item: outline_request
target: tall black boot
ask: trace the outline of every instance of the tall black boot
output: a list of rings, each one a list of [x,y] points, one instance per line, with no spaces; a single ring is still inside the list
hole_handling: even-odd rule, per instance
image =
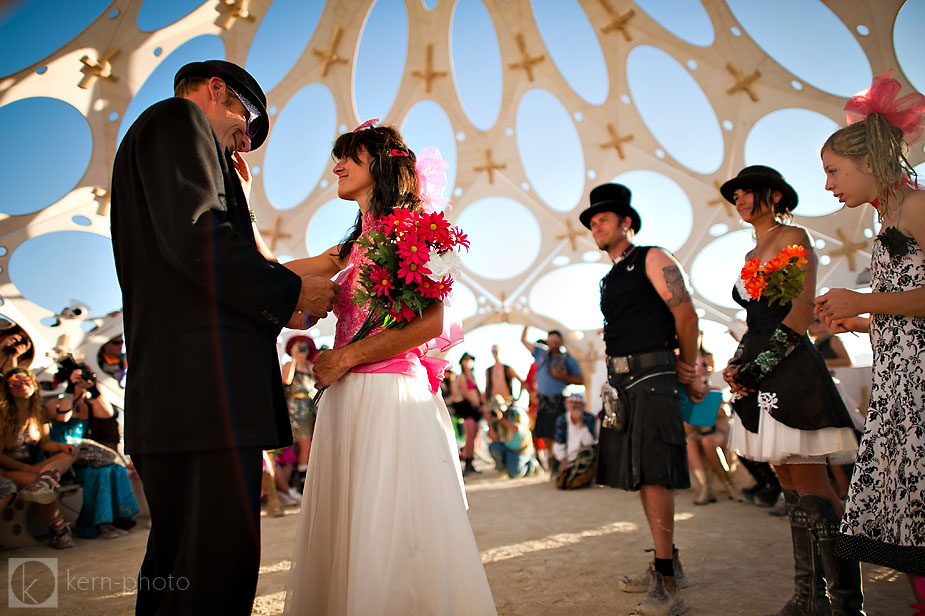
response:
[[[831,501],[821,496],[810,494],[800,497],[799,505],[808,515],[810,531],[816,540],[823,568],[823,573],[827,582],[833,616],[863,616],[863,597],[859,562],[838,557],[835,553],[835,548],[840,519]]]
[[[790,599],[774,616],[831,616],[832,612],[826,592],[820,556],[813,537],[809,529],[809,520],[806,512],[799,507],[799,495],[784,488],[783,493],[786,503],[790,523],[793,547],[794,569],[794,594]]]

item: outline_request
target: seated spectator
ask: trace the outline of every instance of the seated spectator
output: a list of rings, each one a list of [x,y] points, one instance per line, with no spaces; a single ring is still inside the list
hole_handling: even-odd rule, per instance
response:
[[[46,412],[51,421],[50,434],[52,441],[77,446],[79,455],[74,468],[77,481],[83,488],[83,502],[77,521],[77,534],[84,538],[112,539],[127,534],[127,530],[134,526],[139,508],[132,489],[127,469],[118,462],[122,459],[118,452],[118,429],[115,434],[116,443],[104,444],[89,437],[89,428],[93,417],[112,418],[113,410],[96,386],[95,377],[86,364],[78,364],[68,357],[62,364],[56,379],[67,383],[65,394],[48,400],[45,405]]]
[[[732,458],[725,450],[729,432],[729,418],[723,405],[721,405],[713,426],[693,426],[684,424],[686,434],[688,459],[691,472],[702,488],[694,501],[694,505],[706,505],[717,500],[712,490],[711,472],[717,476],[727,492],[730,500],[743,501],[744,497],[732,483],[723,463],[725,460],[727,467]],[[719,447],[724,453],[724,460],[720,459]]]
[[[39,504],[42,517],[48,525],[52,536],[51,545],[58,550],[75,547],[70,530],[59,510],[58,503],[58,493],[61,474],[71,468],[76,458],[76,447],[52,441],[49,436],[36,380],[33,374],[23,368],[15,368],[6,374],[0,387],[0,466],[19,489],[19,499]]]
[[[0,471],[0,515],[4,510],[10,504],[17,493],[18,489],[15,483],[4,475],[2,471]]]
[[[124,340],[121,333],[109,340],[101,346],[97,355],[97,362],[101,370],[106,374],[113,377],[124,389],[127,370],[127,357],[123,350]]]
[[[522,477],[537,472],[539,465],[535,457],[529,425],[529,417],[523,412],[507,403],[500,394],[493,399],[489,408],[485,412],[490,440],[489,451],[499,472],[506,472],[510,478]]]
[[[585,411],[585,398],[579,394],[573,394],[565,400],[566,413],[557,418],[553,447],[553,454],[559,463],[559,473],[556,479],[557,486],[561,489],[572,489],[591,484],[595,472],[596,454],[594,446],[596,442],[596,418],[592,414]]]

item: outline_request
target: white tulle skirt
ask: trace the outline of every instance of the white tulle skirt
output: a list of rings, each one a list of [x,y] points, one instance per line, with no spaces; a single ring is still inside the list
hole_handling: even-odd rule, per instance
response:
[[[775,420],[763,406],[760,411],[758,432],[754,433],[746,430],[736,414],[730,419],[729,448],[747,459],[775,464],[846,464],[855,462],[858,448],[858,442],[853,430],[847,427],[839,428],[824,428],[816,430],[803,430],[794,428]]]
[[[441,398],[431,393],[425,381],[400,375],[349,373],[325,391],[318,412],[287,590],[285,614],[342,615],[496,615],[492,596],[467,515],[467,506],[450,416]]]

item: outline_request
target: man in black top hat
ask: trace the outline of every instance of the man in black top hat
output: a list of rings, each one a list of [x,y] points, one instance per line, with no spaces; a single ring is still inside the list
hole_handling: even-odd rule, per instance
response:
[[[329,311],[339,288],[327,279],[298,275],[259,254],[245,197],[231,155],[261,146],[269,130],[265,96],[254,78],[234,63],[214,60],[182,66],[175,78],[175,97],[155,104],[140,115],[124,137],[115,158],[112,182],[112,233],[115,262],[123,294],[127,355],[133,370],[126,387],[125,444],[144,483],[152,523],[146,554],[139,573],[136,614],[250,614],[259,566],[261,451],[291,444],[291,433],[274,342],[283,326],[306,329],[309,314],[321,317]]]
[[[674,490],[689,487],[686,446],[679,399],[680,382],[695,402],[704,398],[694,378],[698,344],[698,323],[681,267],[671,254],[658,246],[635,246],[632,240],[641,227],[640,214],[630,205],[631,191],[621,184],[604,184],[590,191],[590,207],[580,213],[580,222],[590,230],[597,245],[608,254],[615,265],[601,281],[601,308],[603,315],[609,386],[615,391],[623,412],[606,405],[599,442],[598,484],[639,492],[655,547],[655,562],[639,575],[622,577],[618,583],[625,592],[648,592],[635,614],[680,614],[685,608],[678,588],[687,585],[673,544]]]

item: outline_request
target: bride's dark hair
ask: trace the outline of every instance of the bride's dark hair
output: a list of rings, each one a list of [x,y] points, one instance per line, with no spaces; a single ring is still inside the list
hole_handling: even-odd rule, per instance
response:
[[[362,148],[368,153],[370,160],[369,170],[373,180],[369,203],[370,212],[374,219],[389,214],[397,207],[417,208],[422,205],[418,192],[418,181],[415,169],[416,156],[405,144],[399,132],[393,126],[377,126],[343,134],[336,139],[332,151],[332,157],[335,161],[350,158],[359,163],[358,151]],[[341,243],[338,256],[342,260],[348,258],[353,245],[362,232],[362,213],[358,213],[354,226]]]

